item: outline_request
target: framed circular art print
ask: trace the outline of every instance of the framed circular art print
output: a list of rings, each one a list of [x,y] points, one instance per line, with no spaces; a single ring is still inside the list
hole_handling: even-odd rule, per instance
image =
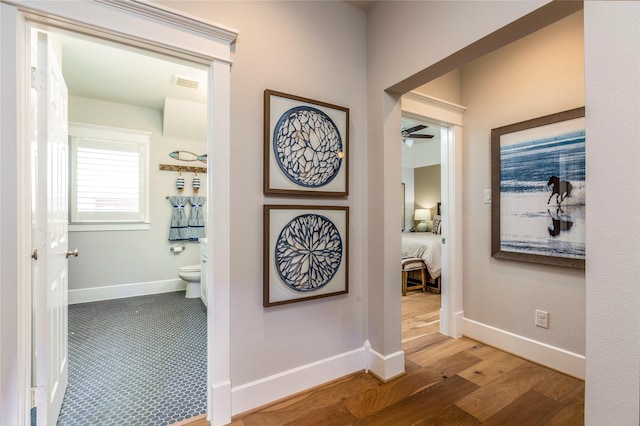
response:
[[[294,194],[344,196],[348,196],[348,175],[349,109],[322,102],[265,89],[264,98],[264,194]]]
[[[265,307],[348,293],[348,207],[334,206],[300,206],[264,205],[264,293],[263,303]]]

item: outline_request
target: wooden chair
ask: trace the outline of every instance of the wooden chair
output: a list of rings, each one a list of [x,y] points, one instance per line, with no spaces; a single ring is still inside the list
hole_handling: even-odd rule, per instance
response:
[[[426,291],[427,284],[426,271],[426,265],[423,260],[419,257],[408,257],[402,259],[402,295],[406,297],[407,290],[422,289],[423,292]],[[410,271],[420,271],[420,280],[421,284],[409,287],[407,286],[408,280],[408,276]]]

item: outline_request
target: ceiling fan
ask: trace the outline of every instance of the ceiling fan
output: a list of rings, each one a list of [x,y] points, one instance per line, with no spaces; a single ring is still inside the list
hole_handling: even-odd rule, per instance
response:
[[[420,134],[414,133],[424,129],[429,126],[423,125],[418,125],[413,127],[406,129],[401,130],[401,134],[402,140],[405,145],[410,148],[413,144],[414,140],[412,139],[429,139],[434,137],[434,135],[426,134]]]

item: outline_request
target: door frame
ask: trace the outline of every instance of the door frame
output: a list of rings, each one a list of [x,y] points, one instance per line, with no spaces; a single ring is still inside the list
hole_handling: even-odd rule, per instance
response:
[[[444,240],[442,256],[442,280],[445,284],[441,288],[440,332],[451,337],[462,337],[463,313],[463,291],[462,212],[462,117],[466,107],[444,101],[415,92],[410,92],[402,96],[401,101],[402,115],[419,120],[435,121],[442,125],[441,139],[441,174],[442,178],[441,189],[442,215],[444,225],[442,235]]]
[[[231,419],[230,336],[230,92],[231,46],[238,34],[236,30],[203,20],[163,6],[142,0],[83,0],[71,2],[33,2],[22,0],[0,0],[0,22],[3,59],[0,67],[1,115],[0,199],[2,203],[0,233],[3,241],[15,241],[15,247],[2,252],[0,260],[0,334],[3,340],[3,350],[0,356],[0,424],[29,424],[29,409],[31,405],[31,343],[32,337],[31,302],[31,212],[30,147],[28,137],[29,79],[26,35],[31,22],[101,38],[166,54],[203,65],[208,69],[208,162],[211,172],[207,174],[210,202],[207,217],[211,233],[216,236],[207,248],[212,267],[206,282],[212,301],[209,305],[208,326],[208,404],[207,417],[213,425],[229,423]]]

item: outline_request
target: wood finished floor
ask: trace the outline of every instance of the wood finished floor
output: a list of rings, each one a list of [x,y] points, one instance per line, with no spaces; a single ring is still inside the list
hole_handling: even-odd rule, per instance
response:
[[[403,298],[402,325],[406,374],[395,380],[385,383],[364,372],[345,377],[247,414],[237,416],[232,420],[231,426],[338,425],[416,425],[466,425],[571,426],[584,424],[584,382],[565,375],[467,338],[453,339],[438,333],[439,325],[437,321],[440,307],[440,297],[430,293],[412,292]],[[209,424],[203,417],[186,424],[193,426],[204,426]]]

